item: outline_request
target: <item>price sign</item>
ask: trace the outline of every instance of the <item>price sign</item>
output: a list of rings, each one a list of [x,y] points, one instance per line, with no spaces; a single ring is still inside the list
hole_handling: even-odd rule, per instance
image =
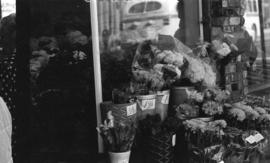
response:
[[[142,102],[140,106],[142,110],[151,110],[155,109],[155,101],[157,100],[153,99],[151,100],[142,100]]]
[[[259,133],[258,132],[255,136],[254,134],[254,139],[256,143],[257,141],[257,143],[264,139],[264,136]]]
[[[126,110],[127,112],[127,116],[131,116],[137,113],[137,109],[136,104],[134,104],[130,106],[127,106]]]
[[[251,135],[245,139],[248,143],[252,144],[256,142],[256,141],[253,135]]]
[[[163,95],[161,102],[163,104],[169,104],[169,95]]]

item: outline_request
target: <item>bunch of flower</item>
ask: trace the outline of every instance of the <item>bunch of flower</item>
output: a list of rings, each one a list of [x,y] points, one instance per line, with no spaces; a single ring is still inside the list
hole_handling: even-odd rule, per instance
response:
[[[203,148],[217,144],[221,144],[222,140],[222,138],[224,135],[223,129],[227,127],[227,125],[226,121],[222,120],[209,121],[205,121],[202,119],[200,119],[196,118],[198,119],[193,119],[184,121],[183,124],[185,126],[186,132],[186,137],[191,143],[192,144],[200,148]]]
[[[205,73],[204,77],[202,81],[203,82],[202,84],[209,87],[217,85],[216,84],[216,74],[213,69],[210,65],[210,64],[203,62],[204,67],[205,71]]]
[[[131,123],[114,123],[110,120],[105,120],[103,125],[102,123],[97,129],[99,133],[102,137],[105,143],[107,149],[111,152],[125,152],[130,150],[133,144],[134,138],[135,138],[136,128],[135,123],[129,122]]]
[[[223,113],[223,105],[217,102],[213,101],[207,101],[203,103],[202,108],[203,112],[208,115],[212,116],[215,115],[219,115]]]
[[[261,115],[258,119],[258,123],[261,128],[261,129],[268,128],[269,130],[270,126],[270,114],[265,114]]]
[[[182,55],[172,50],[161,50],[157,47],[153,45],[152,41],[144,41],[138,48],[134,57],[132,65],[132,70],[135,82],[146,83],[149,90],[158,91],[165,87],[169,87],[175,80],[180,79],[181,75],[181,71],[180,69],[184,63],[184,59]]]
[[[188,90],[187,89],[188,99],[189,99],[193,101],[194,100],[196,102],[200,102],[198,103],[203,102],[204,96],[204,94],[195,90],[190,91]]]
[[[155,92],[160,90],[164,87],[165,83],[165,80],[163,78],[163,74],[161,72],[154,70],[145,71],[147,70],[140,70],[138,69],[133,71],[133,76],[135,81],[134,84],[135,85],[139,84],[140,85],[144,85],[148,92],[153,91]]]
[[[238,108],[242,110],[246,113],[247,118],[251,119],[252,120],[256,120],[260,116],[258,112],[254,110],[251,106],[246,105],[240,102],[233,104],[233,108],[234,107]]]
[[[260,107],[254,107],[255,112],[256,111],[261,115],[267,114],[267,112],[264,108]]]
[[[206,132],[210,131],[213,132],[217,132],[219,133],[221,129],[226,128],[227,126],[227,124],[225,120],[218,120],[207,122],[204,121],[200,119],[190,119],[192,120],[187,120],[183,122],[185,128],[193,132],[193,133],[198,132],[198,131],[203,133]]]
[[[159,51],[156,50],[156,58],[158,63],[170,64],[175,66],[179,68],[181,68],[184,64],[184,56],[177,52],[171,50],[167,50]]]
[[[204,78],[206,72],[205,71],[203,62],[201,60],[191,57],[189,57],[188,60],[188,66],[186,70],[185,71],[185,77],[186,77],[193,83],[201,82]]]
[[[238,108],[234,108],[230,109],[228,113],[230,113],[228,114],[239,121],[241,121],[241,122],[245,120],[246,116],[246,113],[242,110]]]
[[[265,114],[261,116],[260,116],[258,120],[261,122],[265,122],[270,123],[270,114]]]
[[[214,87],[210,87],[204,90],[204,96],[206,100],[213,100],[219,102],[224,102],[230,97],[230,93],[228,91],[219,89],[220,88]]]

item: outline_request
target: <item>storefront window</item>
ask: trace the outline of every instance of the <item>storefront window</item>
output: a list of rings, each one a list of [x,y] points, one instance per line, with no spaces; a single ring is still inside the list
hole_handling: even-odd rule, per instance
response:
[[[98,1],[99,22],[99,27],[101,59],[101,63],[103,86],[103,96],[104,100],[111,100],[111,93],[114,88],[118,88],[124,85],[128,85],[132,77],[131,70],[132,62],[139,44],[146,40],[155,39],[158,33],[163,34],[167,34],[173,36],[179,28],[180,19],[176,16],[178,15],[177,8],[177,0],[174,0],[169,2],[161,0],[151,1],[146,0],[124,1],[119,0],[119,1],[104,0],[102,1]]]

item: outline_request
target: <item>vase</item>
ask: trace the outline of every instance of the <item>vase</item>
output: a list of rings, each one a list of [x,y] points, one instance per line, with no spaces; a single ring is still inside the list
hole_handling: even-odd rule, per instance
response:
[[[189,95],[188,92],[191,91],[195,90],[195,88],[193,87],[173,87],[171,90],[170,106],[174,107],[175,106],[179,106],[179,105],[184,103],[189,99]]]
[[[167,116],[169,103],[170,91],[168,90],[163,91],[157,92],[156,99],[156,113],[160,115],[162,121],[164,121],[164,120]]]
[[[136,96],[137,100],[138,114],[138,120],[144,119],[147,115],[152,115],[156,114],[156,110],[155,112],[156,106],[156,95],[154,94],[150,95],[140,95]]]
[[[110,163],[129,163],[130,155],[131,151],[126,151],[128,152],[118,152],[120,153],[116,152],[109,152]]]

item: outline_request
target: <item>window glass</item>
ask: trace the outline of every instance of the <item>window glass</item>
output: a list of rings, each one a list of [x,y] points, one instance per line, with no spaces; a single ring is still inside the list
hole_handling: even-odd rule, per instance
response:
[[[252,0],[247,0],[248,4],[247,5],[247,10],[248,12],[252,12],[253,11]]]
[[[129,13],[143,13],[145,8],[146,3],[144,2],[140,3],[134,5],[129,9]]]
[[[257,4],[256,0],[253,0],[253,11],[256,12],[257,12]]]
[[[245,18],[245,22],[244,26],[249,34],[251,36],[257,51],[258,55],[254,65],[253,66],[249,71],[248,73],[248,77],[249,85],[251,92],[261,96],[268,96],[270,92],[267,88],[269,87],[270,79],[269,68],[270,68],[269,64],[270,46],[269,48],[270,42],[270,31],[267,25],[268,20],[270,16],[269,8],[270,4],[270,1],[266,0],[262,0],[262,14],[263,28],[261,28],[259,10],[258,2],[257,0],[253,0],[252,2],[253,12],[252,14],[246,14],[244,18]],[[255,90],[255,92],[253,91],[251,90]],[[260,30],[262,29],[263,31]]]
[[[152,11],[159,10],[161,7],[161,3],[152,1],[153,2],[148,2],[147,4],[146,11]]]

